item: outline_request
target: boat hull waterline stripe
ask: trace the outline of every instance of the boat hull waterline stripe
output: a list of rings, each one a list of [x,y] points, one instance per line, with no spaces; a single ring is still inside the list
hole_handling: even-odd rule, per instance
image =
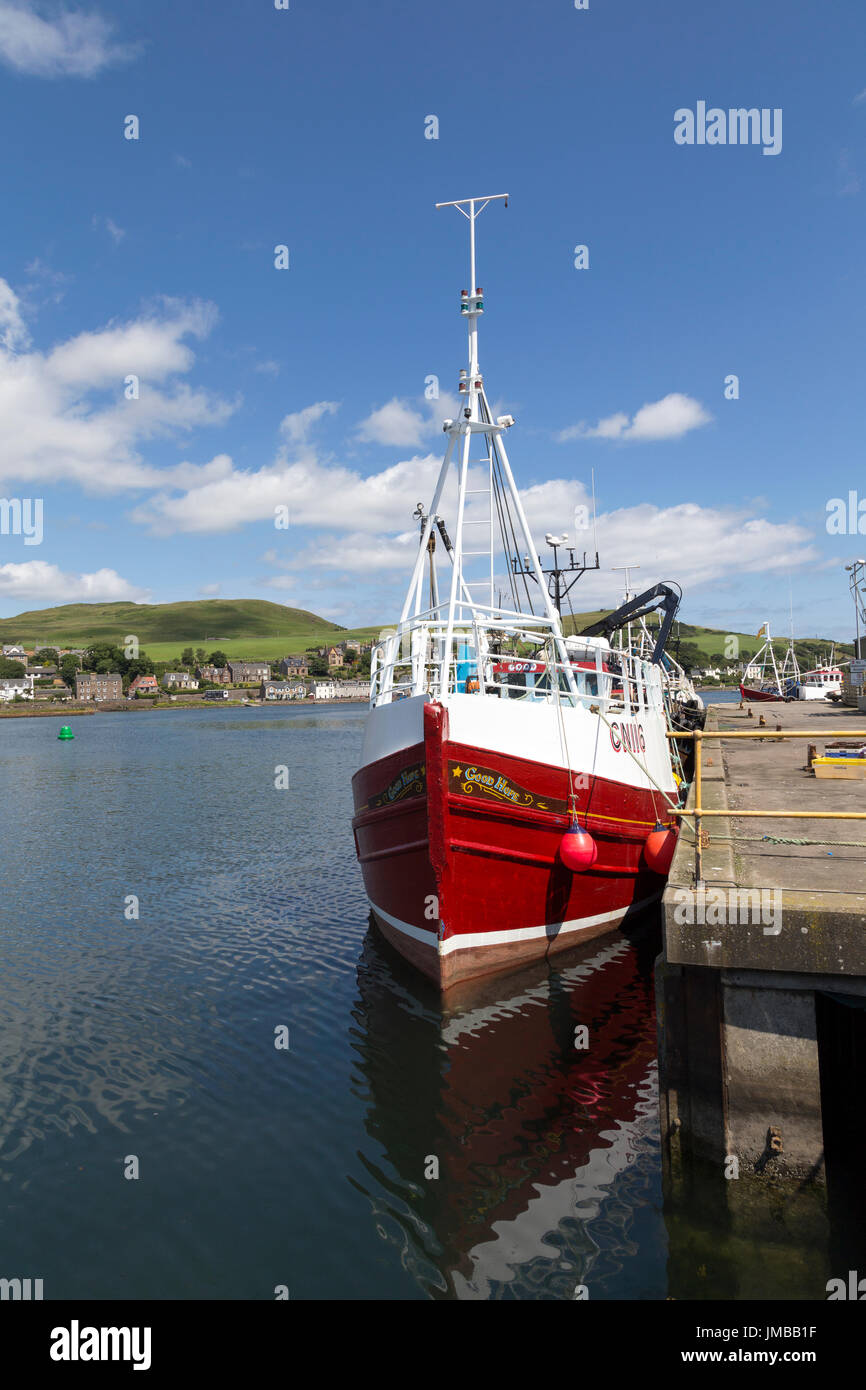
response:
[[[565,932],[577,932],[607,922],[621,919],[628,913],[633,913],[651,905],[660,896],[660,892],[633,903],[608,912],[548,925],[479,933],[467,933],[440,940],[437,933],[416,927],[390,914],[371,901],[371,906],[376,914],[395,929],[437,951],[439,955],[448,955],[456,951],[494,945],[502,945],[551,936],[558,936]]]

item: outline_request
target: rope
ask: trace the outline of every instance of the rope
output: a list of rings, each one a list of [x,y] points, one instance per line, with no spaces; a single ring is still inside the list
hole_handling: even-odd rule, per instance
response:
[[[718,843],[722,842],[735,843],[741,842],[752,843],[767,843],[783,845],[804,846],[829,846],[866,848],[866,842],[856,841],[825,841],[804,837],[747,836],[743,835],[720,836],[714,835],[713,842]]]
[[[562,744],[566,760],[568,776],[570,819],[572,823],[577,821],[577,813],[573,774],[571,764],[570,753],[562,708],[559,674],[556,658],[555,640],[551,637],[546,643],[545,650],[547,658],[549,675],[555,694],[555,701],[558,714]],[[588,807],[586,818],[588,822]]]
[[[672,800],[669,795],[655,780],[649,772],[647,767],[623,744],[623,751],[626,751],[651,783],[662,795],[672,809],[679,810],[680,804]],[[598,716],[610,731],[610,724],[606,719],[599,706],[596,710]],[[682,816],[680,821],[684,822],[689,818]]]

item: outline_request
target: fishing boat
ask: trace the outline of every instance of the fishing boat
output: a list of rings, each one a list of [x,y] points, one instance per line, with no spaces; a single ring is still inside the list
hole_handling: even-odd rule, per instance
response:
[[[802,674],[798,690],[798,700],[805,701],[823,699],[841,699],[843,679],[843,672],[840,665],[834,662],[835,646],[828,661],[823,662]]]
[[[759,672],[754,684],[746,684],[746,679],[740,683],[740,691],[743,699],[756,702],[786,702],[797,698],[800,675],[792,637],[781,668],[777,662],[768,622],[758,630],[757,637],[765,636],[765,641],[748,668]]]
[[[431,504],[418,509],[421,542],[398,623],[372,650],[370,705],[359,768],[353,778],[355,846],[374,920],[389,943],[440,987],[524,964],[608,932],[661,895],[675,845],[682,774],[672,755],[662,658],[679,602],[679,592],[659,583],[580,633],[565,634],[559,606],[563,568],[545,572],[529,527],[504,442],[514,417],[493,418],[478,358],[478,326],[485,300],[476,278],[475,224],[483,209],[507,194],[447,202],[469,220],[470,289],[461,291],[460,312],[468,326],[468,367],[459,373],[459,416],[443,421],[446,445]],[[630,622],[658,609],[663,620],[650,655],[611,642]],[[577,577],[592,566],[571,551],[569,570]],[[561,548],[569,537],[547,535],[547,544]],[[507,598],[495,588],[504,570]]]

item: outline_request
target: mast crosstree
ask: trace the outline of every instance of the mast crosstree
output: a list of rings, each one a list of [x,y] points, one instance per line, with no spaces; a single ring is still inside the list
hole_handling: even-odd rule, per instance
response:
[[[455,659],[455,631],[535,615],[526,579],[536,580],[543,611],[542,622],[554,644],[555,659],[564,666],[567,687],[574,689],[558,610],[552,599],[510,465],[503,435],[515,422],[510,414],[493,419],[478,361],[478,319],[484,311],[484,295],[477,282],[475,224],[482,211],[493,201],[507,202],[508,193],[437,203],[436,208],[455,207],[469,222],[469,289],[461,292],[460,311],[468,325],[468,368],[460,372],[459,393],[461,408],[458,418],[445,420],[442,426],[448,441],[429,512],[422,525],[418,555],[400,619],[401,633],[430,619],[441,621],[438,658],[440,691],[447,692]],[[452,564],[447,600],[440,601],[431,591],[431,608],[423,611],[424,564],[434,526],[440,521],[439,510],[453,461],[457,469],[457,505],[452,547],[447,551]],[[506,611],[495,604],[495,560],[498,549],[494,532],[496,521],[506,556],[523,553],[522,565],[507,564],[514,608]],[[487,526],[488,548],[466,547],[466,528]],[[486,515],[466,517],[468,498],[485,495],[487,502]],[[487,561],[484,579],[467,578],[465,563],[483,558]],[[485,487],[470,487],[470,468],[481,464],[487,471]],[[514,580],[523,578],[528,603],[521,613]],[[485,446],[485,456],[475,459],[470,457],[476,435]],[[488,590],[486,603],[472,592],[482,586]]]

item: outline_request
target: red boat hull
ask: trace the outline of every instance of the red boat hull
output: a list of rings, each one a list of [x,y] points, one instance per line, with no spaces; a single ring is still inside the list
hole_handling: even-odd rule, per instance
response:
[[[789,697],[774,693],[747,687],[741,684],[739,688],[743,699],[755,702],[786,702]]]
[[[577,814],[598,845],[598,858],[588,871],[574,873],[562,863],[558,848],[570,821],[567,770],[449,740],[447,712],[432,702],[424,707],[424,741],[364,766],[353,778],[355,843],[374,917],[383,934],[407,960],[443,987],[561,951],[618,927],[624,918],[660,896],[664,880],[646,865],[643,845],[658,820],[671,822],[662,794],[598,778],[575,779]]]

